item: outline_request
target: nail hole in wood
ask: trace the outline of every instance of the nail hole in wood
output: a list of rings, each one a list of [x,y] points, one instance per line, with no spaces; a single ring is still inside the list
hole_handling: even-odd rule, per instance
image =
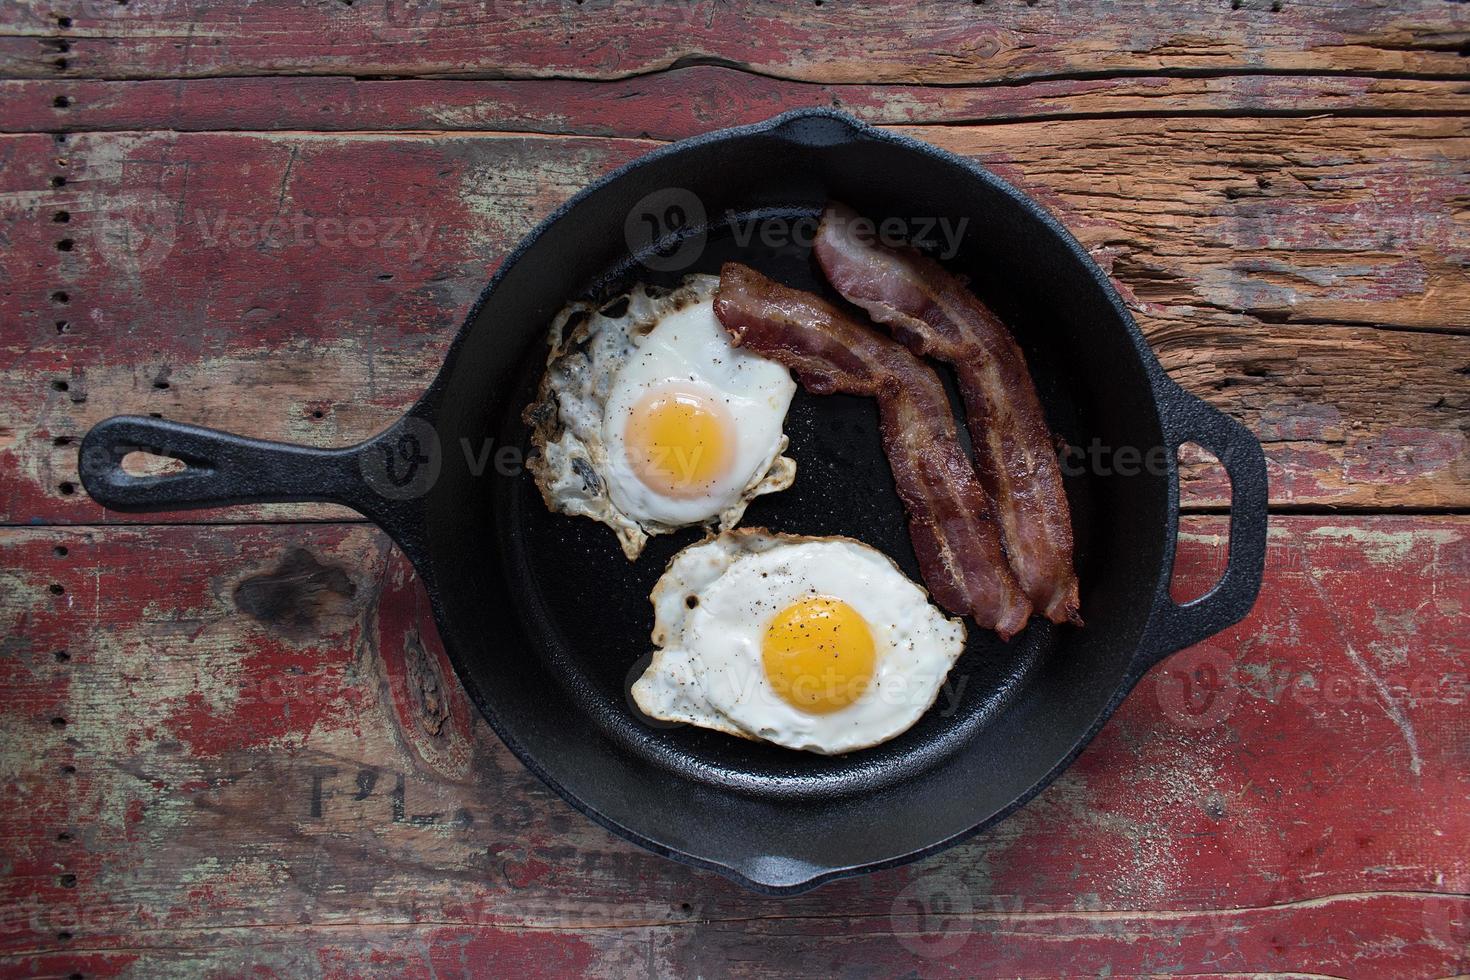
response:
[[[73,934],[69,931],[62,930],[56,933],[56,937],[58,941],[66,942],[71,940],[73,938]]]
[[[68,238],[59,240],[56,243],[57,250],[65,252],[69,252],[73,250],[75,244],[73,239]]]
[[[58,881],[61,886],[65,888],[74,888],[77,883],[77,878],[75,874],[64,874],[59,877]]]
[[[53,439],[53,445],[58,447],[67,446],[73,441],[73,438],[69,436],[58,436]]]
[[[311,414],[314,419],[320,419],[324,418],[324,412],[321,410],[313,410]]]
[[[59,583],[53,583],[48,587],[51,594],[59,596],[65,593],[64,587]]]
[[[69,662],[70,658],[69,652],[64,650],[57,650],[53,655],[55,660],[59,663],[64,663]]]
[[[51,386],[53,390],[60,392],[65,392],[69,390],[69,383],[64,380],[53,380]]]
[[[58,716],[52,718],[50,724],[56,728],[63,728],[67,726],[67,721],[64,717]]]
[[[69,481],[63,481],[58,486],[60,493],[65,496],[71,496],[75,494],[77,488],[75,484]]]
[[[67,29],[72,27],[73,21],[71,17],[67,16],[58,16],[56,21],[58,28]]]
[[[58,57],[53,61],[53,65],[59,70],[66,70],[68,66],[68,60],[63,57]]]
[[[160,390],[166,390],[170,388],[170,383],[166,380],[159,379],[153,382],[153,388]]]
[[[66,178],[63,176],[57,175],[59,176],[53,176],[50,180],[50,185],[54,188],[60,188],[65,186],[67,182]]]
[[[69,303],[69,294],[64,291],[56,291],[51,294],[51,300],[56,303],[61,304],[65,304]]]
[[[63,774],[72,775],[76,773],[76,767],[70,763],[65,765],[61,766],[60,770]]]
[[[70,223],[71,216],[69,212],[65,210],[57,211],[53,216],[53,222],[58,223]]]
[[[64,95],[58,95],[54,98],[53,105],[57,108],[67,108],[71,106],[72,102],[70,96]]]
[[[70,325],[69,321],[59,320],[55,322],[55,329],[58,334],[64,334],[69,332]]]

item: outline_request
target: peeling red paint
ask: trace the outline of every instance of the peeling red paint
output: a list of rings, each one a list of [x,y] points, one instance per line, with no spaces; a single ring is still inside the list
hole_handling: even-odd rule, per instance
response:
[[[341,664],[343,652],[311,647],[302,648],[270,637],[261,637],[240,664],[239,677],[220,680],[222,690],[188,692],[165,717],[165,726],[200,756],[218,755],[227,751],[257,747],[288,735],[306,738],[324,717],[358,706],[361,694],[345,680]]]
[[[11,789],[24,804],[0,820],[8,850],[0,944],[14,966],[40,950],[66,964],[65,945],[138,954],[154,972],[174,962],[236,975],[255,965],[280,974],[416,975],[414,971],[519,970],[527,962],[609,976],[641,971],[714,975],[728,962],[801,963],[818,972],[864,961],[928,977],[983,962],[996,971],[1297,972],[1445,975],[1463,971],[1470,874],[1460,842],[1469,835],[1465,754],[1455,735],[1465,700],[1470,530],[1464,517],[1275,518],[1262,597],[1248,621],[1152,671],[1067,775],[999,828],[930,861],[771,904],[721,879],[639,851],[569,809],[529,776],[479,721],[468,721],[457,768],[436,765],[419,716],[394,708],[376,647],[413,629],[433,635],[420,585],[378,532],[362,526],[214,527],[207,547],[189,548],[196,527],[92,529],[94,554],[167,555],[170,576],[212,584],[175,612],[226,671],[204,682],[193,671],[214,662],[140,643],[160,627],[137,612],[129,579],[104,575],[86,609],[111,628],[73,642],[70,667],[41,656],[76,627],[49,612],[44,590],[6,614],[6,637],[24,622],[31,647],[7,646],[0,667],[15,683],[0,711],[29,747]],[[331,642],[291,646],[231,607],[232,584],[305,546],[385,589],[375,625],[369,607],[353,607],[318,625]],[[1189,517],[1180,545],[1179,582],[1201,589],[1224,556],[1224,518]],[[973,909],[956,938],[942,915],[914,916],[912,888],[953,879]],[[19,530],[0,540],[0,567],[43,568],[55,541],[76,539],[78,531]],[[308,710],[305,673],[281,688],[261,682],[295,668],[315,672],[323,701]],[[59,738],[35,707],[58,695],[74,721]],[[190,690],[205,698],[191,723],[215,729],[176,733]],[[79,713],[66,671],[88,670]],[[260,696],[275,689],[291,695],[288,717]],[[53,767],[64,758],[78,771],[60,780]],[[173,702],[159,693],[189,683]],[[120,729],[154,733],[129,742]]]

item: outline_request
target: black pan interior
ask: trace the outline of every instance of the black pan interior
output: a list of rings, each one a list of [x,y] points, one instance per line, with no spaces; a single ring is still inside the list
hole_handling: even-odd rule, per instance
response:
[[[1068,477],[1086,628],[1055,627],[1038,619],[1009,645],[972,626],[970,643],[937,705],[912,730],[884,745],[836,757],[815,756],[692,728],[650,724],[632,709],[625,691],[651,649],[649,592],[672,554],[703,537],[695,529],[653,540],[640,560],[630,564],[602,524],[548,513],[528,473],[475,475],[466,461],[483,445],[527,447],[521,416],[541,372],[546,324],[567,299],[611,296],[638,279],[672,286],[687,272],[716,272],[725,259],[741,260],[788,284],[829,293],[801,240],[767,246],[758,232],[742,243],[752,221],[787,229],[835,196],[874,218],[965,220],[962,247],[948,263],[1007,319],[1024,349],[1053,430],[1073,445],[1150,448],[1161,440],[1146,349],[1097,272],[1039,209],[985,174],[919,146],[819,118],[776,129],[700,141],[630,169],[575,203],[517,255],[456,348],[435,395],[445,471],[426,503],[427,538],[449,647],[473,696],[527,764],[589,812],[644,843],[766,884],[897,859],[965,832],[1016,804],[1083,743],[1126,676],[1162,570],[1169,477],[1091,472]],[[921,580],[878,436],[876,409],[867,399],[799,393],[786,423],[799,473],[792,489],[755,500],[742,524],[798,533],[851,535],[885,551],[915,580]],[[706,243],[686,269],[654,272],[629,258],[624,231],[629,212],[647,195],[672,187],[691,191],[704,205]]]
[[[493,509],[507,517],[500,525],[502,554],[520,602],[538,611],[527,620],[533,647],[544,651],[570,697],[625,749],[694,777],[755,793],[795,797],[826,796],[873,789],[928,767],[963,744],[1008,702],[1054,644],[1056,630],[1041,621],[1010,645],[973,626],[965,654],[954,673],[954,684],[916,727],[884,745],[835,757],[822,757],[692,727],[651,725],[622,696],[648,659],[653,614],[647,596],[675,552],[705,537],[699,528],[656,538],[637,562],[628,563],[610,530],[591,521],[549,513],[528,473],[499,485]],[[786,424],[799,477],[791,489],[754,500],[742,524],[791,533],[852,536],[885,551],[916,581],[922,581],[879,435],[876,403],[855,396],[815,396],[799,391]],[[672,285],[689,272],[717,273],[724,260],[741,260],[791,285],[822,292],[837,301],[811,262],[807,244],[760,245],[765,227],[774,242],[796,223],[814,226],[818,207],[742,214],[710,230],[702,256],[685,272],[657,273],[641,265],[615,268],[588,295],[608,299],[640,280]],[[532,400],[545,349],[534,344],[521,391],[506,404],[498,429],[505,444],[525,445],[527,436],[516,407]],[[1062,384],[1047,403],[1055,430],[1078,435],[1077,404]],[[1086,481],[1076,480],[1069,489],[1084,557],[1091,510]],[[1047,350],[1027,351],[1044,377],[1058,377]]]

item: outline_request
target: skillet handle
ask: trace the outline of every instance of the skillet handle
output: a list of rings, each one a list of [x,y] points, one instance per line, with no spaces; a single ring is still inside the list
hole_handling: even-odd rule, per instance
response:
[[[356,446],[322,449],[258,440],[192,425],[149,417],[115,416],[97,424],[83,437],[79,465],[83,486],[96,502],[118,512],[180,510],[271,502],[331,502],[353,507],[397,536],[410,530],[405,520],[413,500],[427,492],[438,475],[440,461],[436,431],[428,421],[410,414],[382,433]],[[121,460],[134,451],[181,460],[183,471],[140,477],[125,472]]]
[[[1212,452],[1227,470],[1231,485],[1228,558],[1226,570],[1216,585],[1203,596],[1181,605],[1174,602],[1169,592],[1169,576],[1161,580],[1150,619],[1147,638],[1142,646],[1140,673],[1172,653],[1198,643],[1246,617],[1252,607],[1262,584],[1267,540],[1268,481],[1263,451],[1258,440],[1244,425],[1183,390],[1172,381],[1162,377],[1156,384],[1163,410],[1166,444],[1172,460],[1182,442],[1195,442]],[[1171,485],[1171,517],[1168,535],[1171,570],[1179,524],[1177,470]]]

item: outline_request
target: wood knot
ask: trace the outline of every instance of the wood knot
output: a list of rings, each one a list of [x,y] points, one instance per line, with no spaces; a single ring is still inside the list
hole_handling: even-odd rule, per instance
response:
[[[276,570],[245,579],[234,589],[234,599],[237,609],[248,616],[293,638],[309,636],[316,632],[316,623],[325,614],[340,611],[356,594],[356,585],[343,568],[321,564],[308,550],[297,548],[291,551]]]
[[[436,658],[430,655],[422,643],[418,632],[415,628],[406,634],[404,645],[405,668],[408,690],[413,701],[414,715],[419,726],[429,735],[438,737],[450,716],[450,710],[445,683]]]

